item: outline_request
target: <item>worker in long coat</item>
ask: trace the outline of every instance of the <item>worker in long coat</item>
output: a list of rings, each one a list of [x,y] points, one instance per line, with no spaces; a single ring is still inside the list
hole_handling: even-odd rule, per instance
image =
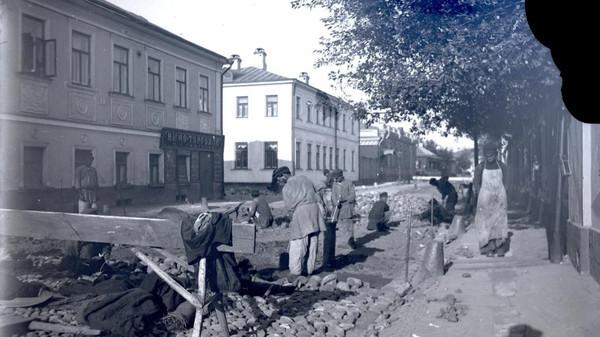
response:
[[[290,225],[289,258],[289,268],[291,276],[301,275],[302,271],[302,262],[306,259],[306,271],[308,275],[312,274],[315,268],[315,262],[317,254],[318,238],[319,232],[327,230],[325,224],[318,202],[319,199],[315,191],[315,188],[310,179],[304,176],[292,176],[288,167],[283,166],[274,170],[272,176],[273,182],[276,182],[278,186],[283,186],[282,191],[285,206],[292,215]]]
[[[354,184],[344,178],[342,169],[337,169],[332,172],[332,174],[334,181],[332,188],[332,196],[333,205],[337,205],[339,212],[337,219],[338,228],[342,231],[345,240],[351,249],[355,249],[358,247],[354,238],[354,222],[356,214],[355,209],[356,196]]]

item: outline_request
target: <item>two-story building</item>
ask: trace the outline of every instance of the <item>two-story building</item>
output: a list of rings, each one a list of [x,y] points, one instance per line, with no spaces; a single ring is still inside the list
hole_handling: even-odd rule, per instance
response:
[[[100,204],[155,203],[187,198],[197,200],[201,197],[219,197],[223,195],[222,159],[224,139],[222,131],[221,95],[222,69],[228,62],[227,58],[188,41],[157,26],[140,17],[103,0],[72,1],[66,0],[46,1],[25,0],[1,3],[3,27],[0,32],[0,119],[1,207],[72,211],[76,202],[74,186],[74,172],[91,152],[95,158],[94,165],[98,171]]]
[[[407,132],[400,128],[393,127],[388,125],[373,125],[369,127],[361,127],[360,134],[360,182],[367,184],[378,182],[401,181],[411,181],[415,173],[416,151],[416,144]]]
[[[288,166],[296,175],[304,175],[315,181],[324,180],[323,169],[342,169],[346,178],[352,181],[358,180],[359,169],[358,164],[359,130],[358,122],[354,120],[352,108],[342,100],[309,85],[309,76],[305,73],[301,74],[302,79],[289,78],[268,72],[263,61],[263,68],[251,67],[241,68],[239,59],[238,66],[227,72],[224,78],[223,91],[224,131],[226,135],[224,157],[225,183],[229,186],[255,184],[265,185],[270,183],[273,169],[280,166]]]

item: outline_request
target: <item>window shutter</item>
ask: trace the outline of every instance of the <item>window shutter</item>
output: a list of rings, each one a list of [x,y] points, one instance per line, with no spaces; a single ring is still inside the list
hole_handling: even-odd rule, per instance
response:
[[[56,39],[52,39],[48,40],[44,40],[45,70],[44,76],[49,77],[54,77],[57,75],[56,72]]]

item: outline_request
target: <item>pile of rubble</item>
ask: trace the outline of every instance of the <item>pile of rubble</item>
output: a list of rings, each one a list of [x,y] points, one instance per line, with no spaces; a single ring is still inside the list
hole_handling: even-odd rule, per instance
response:
[[[256,276],[253,283],[267,285],[269,290],[258,295],[248,292],[226,294],[224,301],[228,326],[232,336],[345,336],[349,330],[360,331],[361,336],[377,336],[379,331],[391,325],[398,317],[391,317],[390,312],[403,303],[403,297],[393,291],[385,291],[371,287],[369,283],[354,277],[340,279],[336,273],[323,276],[314,275],[309,277],[281,278],[274,281],[265,281]],[[61,287],[75,283],[94,283],[96,279],[101,279],[101,273],[79,276],[78,280],[69,277],[53,278],[37,273],[19,275],[18,279],[24,283],[39,283],[44,285],[57,296],[42,303],[26,307],[9,307],[0,305],[0,318],[31,318],[38,322],[49,323],[65,328],[84,329],[85,323],[78,321],[77,313],[85,306],[86,301],[93,300],[95,296],[74,295],[70,298],[61,295]],[[160,268],[173,276],[190,276],[189,271],[181,268],[171,258],[151,258]],[[221,336],[221,329],[215,312],[210,312],[204,320],[202,336]],[[73,337],[77,334],[62,332],[37,330],[12,335],[21,337],[50,336]],[[41,264],[48,268],[61,263],[55,258],[43,259],[31,254],[27,259],[36,264]],[[144,274],[139,268],[146,269],[139,263],[133,263],[128,269],[136,268],[136,272]],[[182,337],[191,335],[192,329],[172,333]],[[115,264],[112,262],[101,268],[114,268]],[[361,317],[370,317],[364,322],[360,322]]]
[[[254,296],[231,293],[227,295],[225,303],[228,308],[226,314],[231,336],[297,336],[301,337],[320,336],[331,336],[342,337],[362,323],[360,336],[377,336],[379,331],[389,326],[398,318],[388,314],[403,303],[402,296],[392,291],[384,291],[373,288],[368,283],[349,276],[345,281],[339,280],[337,274],[330,274],[322,278],[319,276],[299,277],[292,282],[284,278],[275,282],[285,287],[292,287],[296,290],[291,293],[280,293],[267,296]],[[220,336],[221,328],[215,313],[211,313],[209,317],[203,321],[203,336]],[[191,336],[192,330],[179,332],[178,337]],[[372,321],[360,322],[361,317],[374,317]]]
[[[389,197],[387,202],[390,207],[390,209],[393,213],[391,220],[396,221],[407,219],[410,211],[414,215],[421,213],[428,208],[428,201],[421,197],[399,193]],[[360,217],[364,219],[368,218],[368,214],[371,209],[373,204],[379,199],[379,192],[372,191],[356,195],[356,210]]]

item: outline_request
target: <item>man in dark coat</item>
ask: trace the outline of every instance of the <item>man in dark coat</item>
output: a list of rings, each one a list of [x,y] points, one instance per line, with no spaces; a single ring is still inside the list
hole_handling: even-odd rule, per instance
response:
[[[430,185],[435,186],[440,193],[442,198],[442,201],[446,200],[445,209],[450,214],[454,214],[454,210],[458,199],[458,195],[455,188],[449,181],[447,176],[442,176],[439,181],[434,178],[430,178]]]

